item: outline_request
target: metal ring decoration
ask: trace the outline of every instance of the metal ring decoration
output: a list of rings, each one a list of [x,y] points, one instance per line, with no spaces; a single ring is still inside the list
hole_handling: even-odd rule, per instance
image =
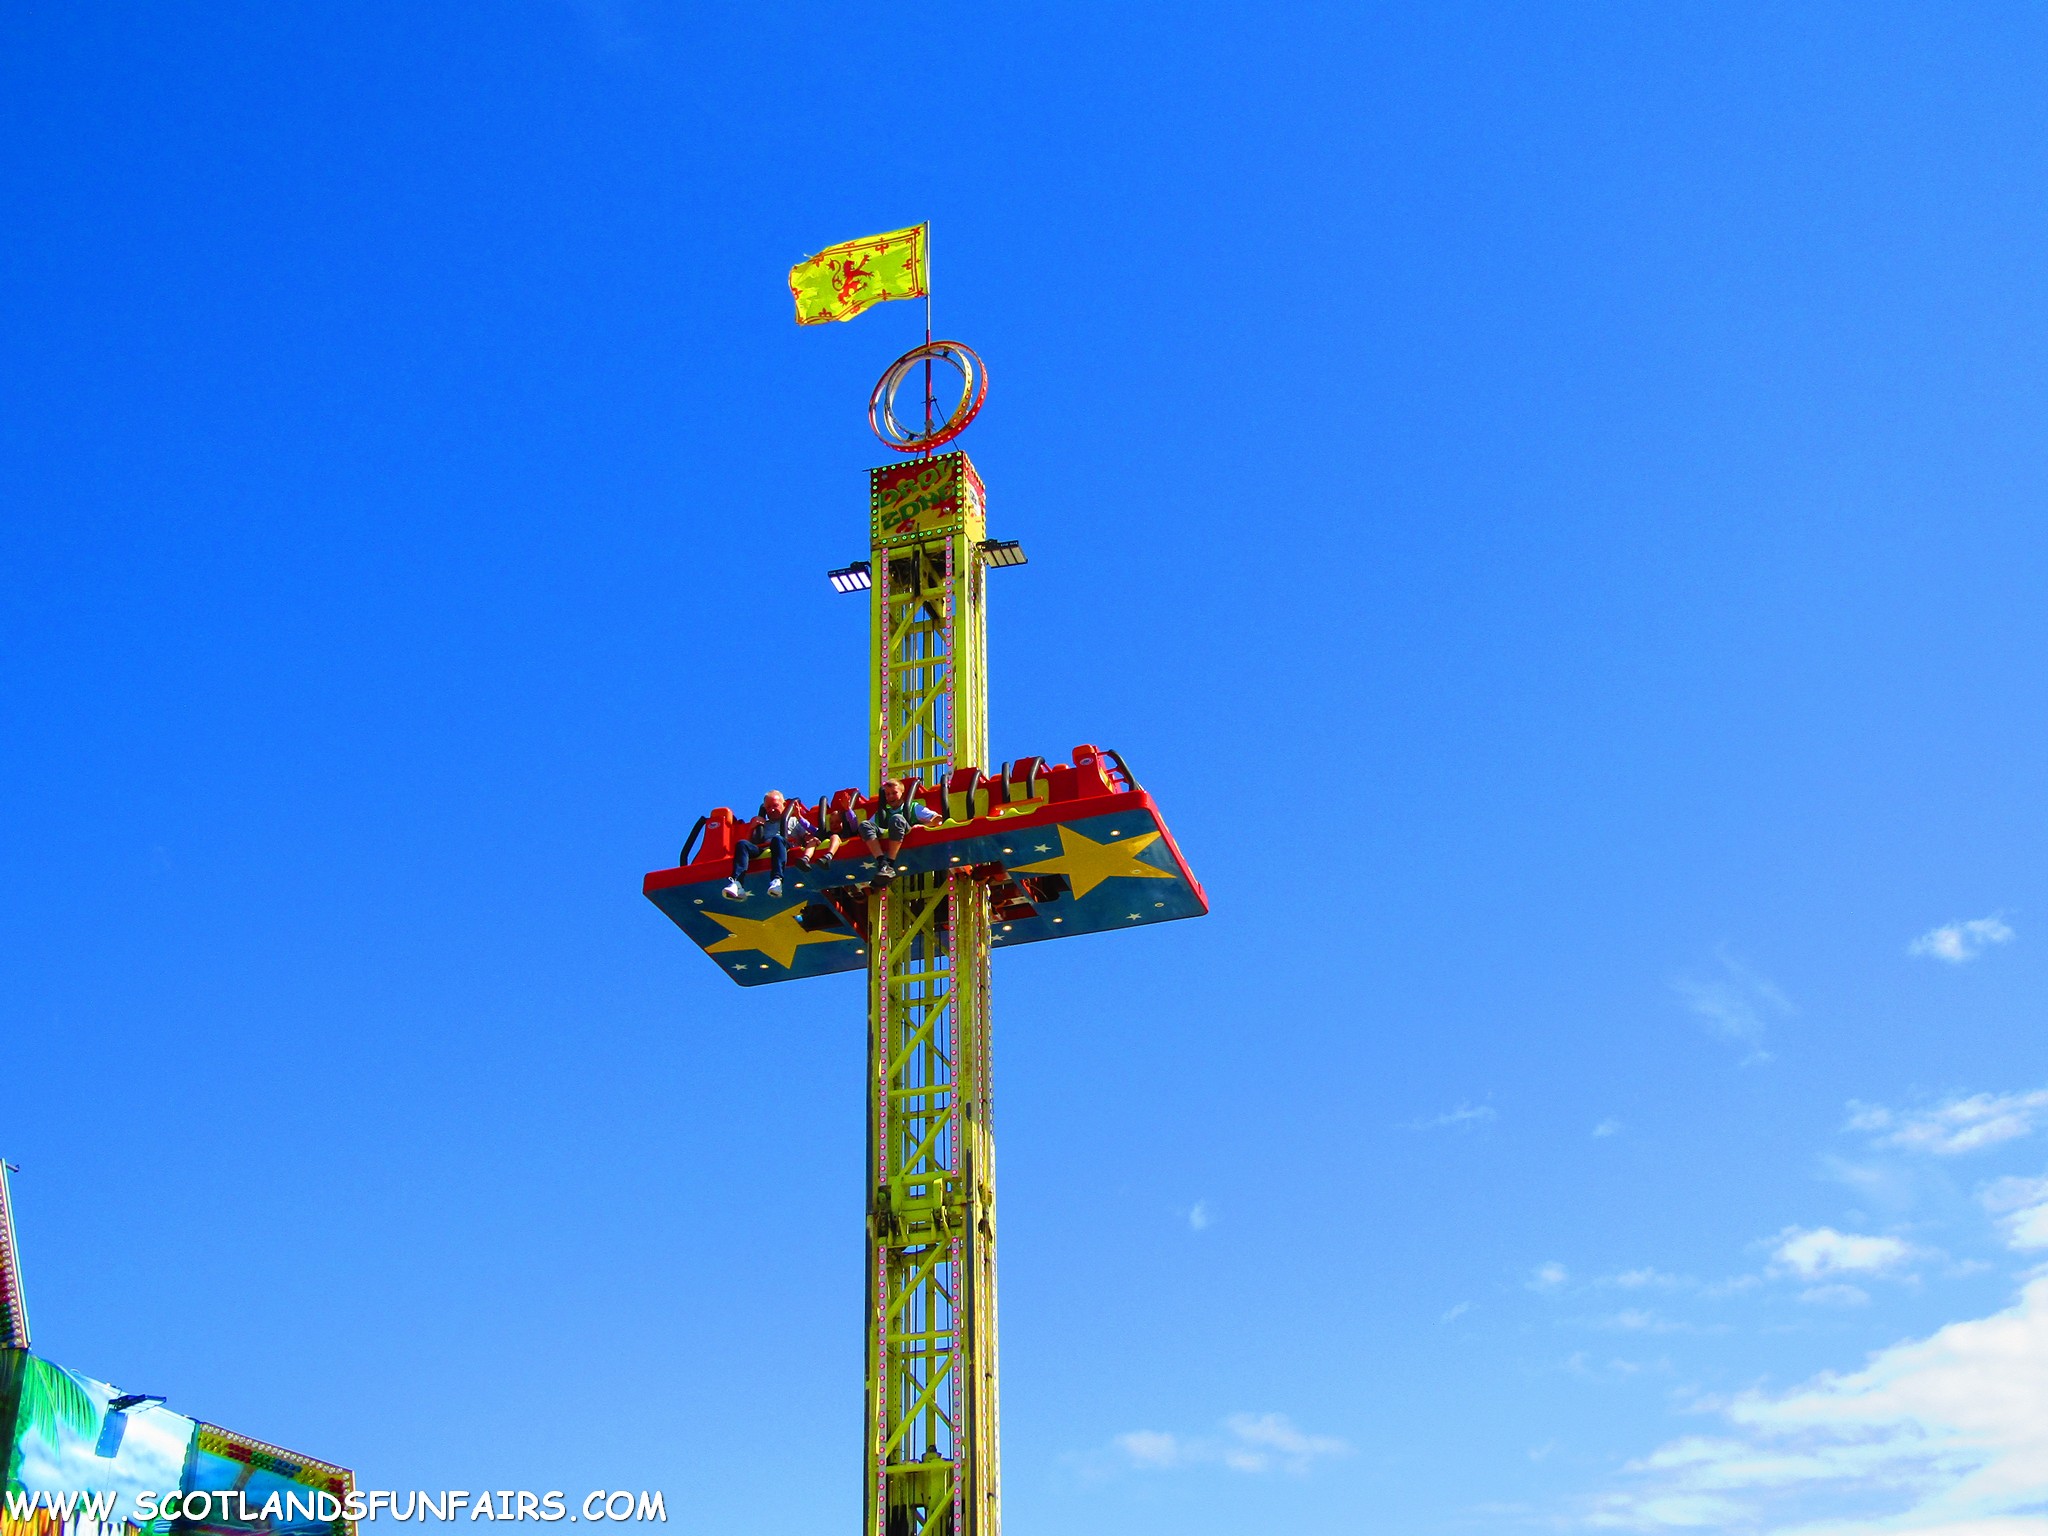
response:
[[[885,371],[872,393],[868,413],[871,429],[886,446],[901,453],[926,453],[954,439],[970,424],[986,400],[987,371],[975,350],[957,341],[942,340],[926,343],[902,355]],[[896,396],[902,385],[911,378],[917,364],[928,361],[949,363],[962,373],[961,397],[949,416],[928,430],[907,428],[896,413]]]

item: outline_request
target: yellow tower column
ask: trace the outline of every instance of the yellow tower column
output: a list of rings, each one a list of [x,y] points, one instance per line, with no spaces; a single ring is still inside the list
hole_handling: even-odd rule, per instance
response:
[[[989,1110],[989,912],[986,892],[969,871],[903,876],[870,897],[868,1178],[864,1533],[868,1536],[995,1536],[1000,1531],[993,1148]],[[986,494],[966,455],[954,452],[872,470],[872,789],[887,777],[940,785],[957,766],[987,766],[983,542]]]

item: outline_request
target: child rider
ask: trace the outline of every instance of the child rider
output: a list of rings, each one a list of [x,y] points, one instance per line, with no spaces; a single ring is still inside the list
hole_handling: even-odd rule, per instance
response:
[[[893,862],[912,827],[936,821],[939,817],[916,796],[910,793],[903,781],[891,779],[884,782],[870,817],[858,825],[869,850],[884,860],[877,879],[885,883],[896,878],[898,871]]]

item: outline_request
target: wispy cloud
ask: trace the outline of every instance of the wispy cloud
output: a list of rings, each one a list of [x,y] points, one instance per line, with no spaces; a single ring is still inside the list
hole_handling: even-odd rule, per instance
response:
[[[1696,1406],[1721,1417],[1716,1431],[1677,1438],[1627,1468],[1625,1477],[1580,1512],[1582,1523],[1598,1528],[1652,1532],[1737,1531],[1778,1536],[2048,1536],[2048,1270],[2035,1269],[2011,1306],[1990,1316],[1969,1318],[1867,1356],[1861,1370],[1823,1373],[1789,1391],[1754,1390]],[[1872,1280],[1911,1280],[1917,1271],[1956,1276],[1985,1266],[1957,1263],[1899,1236],[1819,1227],[1787,1227],[1765,1243],[1770,1257],[1757,1281],[1795,1282],[1801,1303],[1836,1308],[1868,1305]],[[1849,1129],[1871,1133],[1879,1145],[1949,1156],[2025,1136],[2048,1114],[2048,1091],[1956,1097],[1909,1111],[1852,1103]],[[1979,1187],[1976,1198],[2012,1249],[2038,1257],[2048,1248],[2048,1177],[2000,1177]],[[1627,1328],[1634,1313],[1623,1313],[1608,1325]],[[1635,1271],[1595,1283],[1624,1284]]]
[[[1425,1129],[1446,1128],[1470,1130],[1498,1119],[1496,1110],[1489,1104],[1474,1105],[1462,1102],[1455,1108],[1432,1117],[1425,1117],[1409,1122],[1409,1129]]]
[[[1674,1288],[1692,1284],[1679,1276],[1665,1273],[1646,1266],[1605,1277],[1597,1283],[1624,1289],[1663,1288]]]
[[[2037,1512],[2048,1498],[2048,1277],[2029,1283],[2013,1306],[1989,1317],[1953,1323],[1926,1337],[1878,1351],[1859,1372],[1823,1375],[1788,1393],[1745,1392],[1721,1409],[1725,1433],[1678,1438],[1628,1468],[1628,1483],[1593,1502],[1585,1521],[1594,1527],[1648,1532],[1763,1529],[1849,1536],[1850,1532],[1907,1531],[1935,1536],[2037,1536],[2044,1528]]]
[[[1192,1231],[1203,1232],[1213,1224],[1214,1216],[1208,1202],[1199,1199],[1187,1212],[1187,1222]]]
[[[1218,1435],[1184,1436],[1165,1431],[1137,1430],[1115,1437],[1114,1445],[1133,1468],[1161,1471],[1217,1464],[1236,1473],[1259,1474],[1277,1471],[1297,1475],[1305,1474],[1317,1461],[1352,1455],[1352,1446],[1336,1437],[1305,1433],[1285,1415],[1239,1413],[1226,1418]]]
[[[2031,1134],[2038,1120],[2048,1112],[2048,1089],[1998,1095],[1984,1094],[1953,1098],[1928,1109],[1903,1111],[1852,1101],[1846,1129],[1878,1133],[1878,1144],[1947,1156],[1965,1153]]]
[[[1608,1118],[1600,1121],[1592,1129],[1591,1135],[1596,1138],[1604,1138],[1613,1136],[1620,1133],[1623,1128],[1622,1124],[1618,1119]]]
[[[1897,1270],[1915,1255],[1914,1247],[1897,1238],[1843,1233],[1830,1227],[1803,1229],[1787,1228],[1774,1240],[1773,1265],[1781,1272],[1807,1281],[1848,1274],[1877,1275]]]
[[[2021,1251],[2048,1248],[2048,1177],[2036,1178],[2007,1177],[1996,1180],[1980,1192],[1981,1203],[1997,1219],[2008,1246]]]
[[[1135,1467],[1161,1469],[1174,1466],[1181,1460],[1183,1441],[1170,1432],[1139,1430],[1118,1435],[1113,1442]]]
[[[1906,949],[1909,955],[1936,959],[1952,964],[1963,964],[1978,957],[1989,947],[2009,942],[2016,936],[2014,931],[1997,913],[1983,918],[1954,921],[1935,928],[1913,940]]]
[[[1237,1471],[1262,1472],[1276,1468],[1296,1473],[1305,1472],[1315,1460],[1351,1455],[1351,1447],[1340,1438],[1305,1433],[1296,1428],[1286,1416],[1274,1413],[1260,1415],[1234,1414],[1225,1424],[1234,1445],[1225,1453],[1225,1463]]]
[[[1568,1271],[1564,1265],[1554,1260],[1540,1265],[1533,1271],[1527,1284],[1529,1289],[1542,1291],[1555,1290],[1565,1285],[1569,1278]]]
[[[1746,1293],[1773,1279],[1790,1279],[1807,1284],[1799,1299],[1815,1303],[1860,1304],[1870,1298],[1848,1280],[1903,1275],[1918,1261],[1938,1256],[1897,1237],[1842,1232],[1832,1227],[1786,1227],[1767,1242],[1771,1257],[1763,1272],[1740,1274],[1714,1282],[1646,1266],[1591,1278],[1592,1289],[1718,1299]],[[1632,1331],[1697,1331],[1694,1325],[1669,1321],[1641,1306],[1631,1306],[1620,1312],[1587,1320],[1595,1325]],[[1541,1266],[1527,1283],[1531,1291],[1557,1291],[1568,1279],[1562,1265]]]
[[[1594,1320],[1596,1326],[1627,1332],[1662,1333],[1697,1331],[1691,1325],[1670,1320],[1647,1308],[1627,1308],[1619,1312]]]
[[[1804,1303],[1812,1304],[1846,1306],[1861,1306],[1870,1302],[1870,1294],[1860,1286],[1838,1282],[1826,1284],[1809,1287],[1799,1293],[1799,1300]]]
[[[1680,977],[1671,984],[1691,1012],[1714,1030],[1748,1048],[1743,1065],[1765,1063],[1773,1058],[1763,1044],[1770,1023],[1796,1015],[1797,1009],[1776,985],[1724,951],[1717,955],[1718,974],[1706,977]]]
[[[1857,1160],[1826,1152],[1819,1160],[1821,1175],[1845,1186],[1853,1192],[1860,1204],[1904,1212],[1916,1203],[1922,1181],[1918,1170],[1895,1159],[1878,1158]]]
[[[1473,1304],[1468,1301],[1461,1301],[1444,1312],[1439,1319],[1441,1323],[1447,1324],[1470,1312]]]
[[[1563,1361],[1563,1368],[1575,1375],[1590,1378],[1612,1377],[1625,1378],[1638,1374],[1646,1368],[1642,1363],[1621,1358],[1612,1358],[1604,1362],[1595,1361],[1586,1351],[1576,1351]]]
[[[1748,1292],[1762,1283],[1762,1277],[1753,1273],[1740,1274],[1719,1280],[1705,1281],[1693,1276],[1662,1271],[1649,1265],[1595,1278],[1590,1282],[1593,1288],[1637,1293],[1658,1292],[1674,1295],[1686,1295],[1715,1300]]]

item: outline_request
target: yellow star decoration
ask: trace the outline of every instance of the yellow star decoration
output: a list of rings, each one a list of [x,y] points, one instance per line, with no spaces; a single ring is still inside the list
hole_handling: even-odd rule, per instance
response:
[[[806,903],[799,902],[764,919],[751,919],[727,913],[707,910],[703,915],[727,929],[727,936],[706,946],[707,953],[753,950],[766,955],[786,969],[790,968],[800,946],[826,942],[851,940],[854,936],[846,933],[805,931],[797,920]]]
[[[1063,824],[1057,828],[1063,849],[1059,856],[1017,868],[1020,873],[1064,874],[1069,878],[1076,900],[1086,897],[1096,886],[1113,877],[1132,877],[1176,880],[1177,874],[1142,861],[1135,856],[1160,838],[1159,832],[1150,832],[1119,841],[1098,843]]]

